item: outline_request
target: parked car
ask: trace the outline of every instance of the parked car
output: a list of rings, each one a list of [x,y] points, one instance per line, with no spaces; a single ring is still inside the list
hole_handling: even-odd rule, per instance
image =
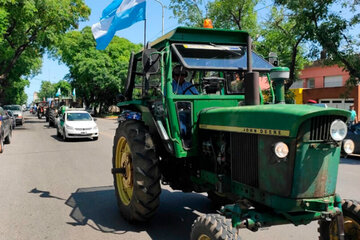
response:
[[[66,141],[70,138],[91,138],[97,141],[99,133],[97,125],[94,120],[88,112],[84,111],[77,111],[67,110],[57,118],[57,136],[60,137],[62,136],[63,140]]]
[[[5,105],[4,108],[6,110],[11,110],[16,118],[16,124],[19,125],[23,125],[25,120],[24,119],[24,115],[23,113],[22,106],[18,105]]]
[[[14,114],[11,110],[6,110],[6,111],[12,120],[12,129],[15,129],[16,125],[16,118]]]
[[[1,154],[4,150],[4,143],[6,144],[10,144],[11,140],[12,132],[12,120],[11,118],[4,109],[0,107],[0,152]]]
[[[352,125],[348,127],[348,131],[346,136],[345,139],[350,139],[351,140],[352,140],[354,144],[354,148],[353,153],[356,154],[360,154],[360,123],[358,123],[353,125]],[[345,142],[345,140],[344,139],[344,144]]]

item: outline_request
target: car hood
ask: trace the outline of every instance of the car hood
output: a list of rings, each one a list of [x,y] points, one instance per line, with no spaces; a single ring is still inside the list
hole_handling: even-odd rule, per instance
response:
[[[16,115],[22,114],[22,111],[16,110],[12,110],[13,114],[18,114]]]
[[[69,126],[76,128],[92,128],[98,125],[93,121],[68,121],[65,123]]]

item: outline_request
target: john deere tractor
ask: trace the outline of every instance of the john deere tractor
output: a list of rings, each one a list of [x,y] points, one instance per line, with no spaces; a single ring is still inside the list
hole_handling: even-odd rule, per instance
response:
[[[253,231],[274,225],[287,224],[301,225],[319,220],[320,240],[360,240],[360,205],[357,201],[344,200],[335,192],[341,147],[347,132],[348,111],[305,105],[284,104],[284,81],[289,77],[288,69],[274,66],[251,50],[251,39],[248,32],[180,27],[148,45],[143,51],[131,55],[123,101],[117,104],[122,110],[113,145],[113,173],[116,197],[120,211],[124,218],[132,222],[147,221],[153,217],[159,205],[160,183],[185,192],[207,192],[210,199],[222,206],[219,214],[210,214],[198,217],[192,227],[191,240],[240,239],[241,227]],[[265,105],[259,86],[259,77],[275,84],[272,97],[273,102]],[[175,80],[182,76],[187,83],[183,85]],[[351,153],[351,144],[344,147]],[[177,91],[182,85],[182,91]]]

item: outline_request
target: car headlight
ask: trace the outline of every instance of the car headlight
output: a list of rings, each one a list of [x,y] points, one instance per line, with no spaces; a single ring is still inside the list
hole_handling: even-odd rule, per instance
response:
[[[341,141],[346,137],[347,133],[347,127],[345,123],[343,121],[339,120],[335,120],[331,123],[330,130],[330,134],[333,140],[337,141]]]
[[[94,130],[98,130],[98,126],[94,126],[93,129]]]
[[[70,130],[74,130],[74,128],[66,124],[65,125],[66,129]]]
[[[353,153],[354,149],[355,149],[355,145],[353,141],[350,139],[345,139],[343,142],[343,149],[346,154],[350,154]]]
[[[277,157],[281,158],[285,158],[288,154],[289,153],[289,149],[287,145],[283,142],[280,142],[276,143],[274,147],[274,151]]]

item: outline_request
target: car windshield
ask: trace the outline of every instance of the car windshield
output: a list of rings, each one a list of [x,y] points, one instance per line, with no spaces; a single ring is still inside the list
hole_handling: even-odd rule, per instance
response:
[[[67,120],[70,121],[91,121],[92,119],[90,115],[91,114],[85,113],[68,113],[67,116]]]
[[[4,106],[5,111],[6,110],[10,110],[21,111],[21,106],[13,105],[8,105]]]
[[[7,111],[10,116],[14,116],[13,115],[12,111],[9,110]]]

